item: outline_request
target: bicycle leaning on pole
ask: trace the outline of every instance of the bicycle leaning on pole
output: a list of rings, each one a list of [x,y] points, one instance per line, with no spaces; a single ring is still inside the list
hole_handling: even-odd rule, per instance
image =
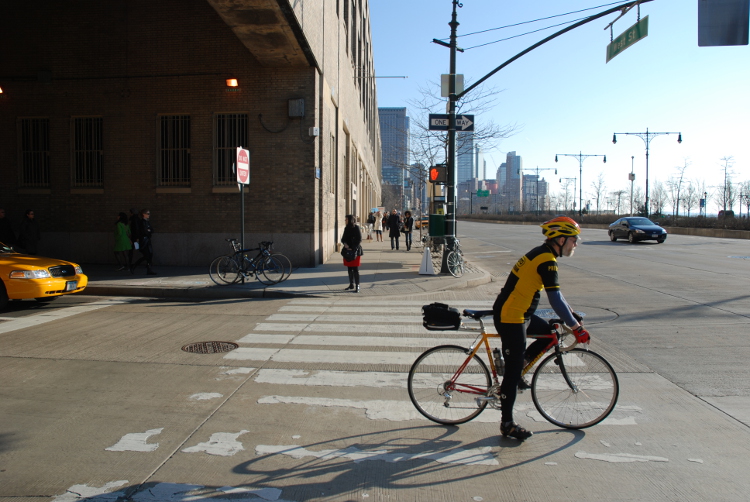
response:
[[[441,303],[423,307],[425,327],[432,330],[450,330],[479,331],[478,335],[469,348],[453,345],[443,345],[432,348],[421,354],[413,364],[408,375],[408,390],[411,401],[420,413],[430,420],[442,424],[459,424],[467,422],[479,415],[489,405],[500,410],[500,383],[503,361],[497,348],[493,355],[488,339],[500,337],[496,334],[487,333],[482,319],[493,314],[491,310],[463,310],[463,316],[479,322],[480,328],[464,326],[457,311]],[[548,421],[563,428],[580,429],[592,426],[604,420],[615,407],[619,393],[619,384],[617,376],[611,365],[601,356],[589,350],[575,347],[578,343],[572,333],[560,320],[550,319],[548,333],[527,333],[527,337],[549,339],[549,344],[539,356],[524,367],[523,374],[529,372],[541,358],[531,381],[531,396],[536,409]],[[445,312],[435,321],[434,310],[445,310],[453,315],[453,320],[445,323]],[[489,368],[479,354],[483,346],[489,363]],[[550,355],[542,359],[550,351]]]
[[[231,256],[222,256],[215,258],[209,267],[210,278],[218,285],[234,284],[245,278],[254,277],[264,285],[272,285],[285,280],[288,275],[283,263],[270,252],[273,242],[266,241],[259,243],[259,247],[255,248],[242,249],[237,239],[229,238],[225,241],[230,243],[234,252]],[[252,251],[259,251],[253,258],[247,254]]]

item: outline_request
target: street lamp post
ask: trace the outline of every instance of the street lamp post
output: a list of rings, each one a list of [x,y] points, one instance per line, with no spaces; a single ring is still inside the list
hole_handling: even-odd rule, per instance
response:
[[[646,168],[645,191],[645,214],[647,218],[649,214],[649,147],[650,143],[656,136],[663,135],[678,134],[678,143],[682,143],[681,132],[649,132],[648,127],[645,133],[614,133],[612,140],[613,144],[617,143],[616,134],[620,134],[638,136],[644,141],[646,150]]]
[[[532,170],[536,172],[536,206],[537,214],[540,214],[539,195],[539,172],[546,170],[554,170],[556,175],[558,174],[556,168],[541,168],[541,170],[538,166]],[[523,187],[523,180],[521,171],[519,168],[518,172],[521,176],[521,183]]]
[[[555,158],[555,162],[558,162],[558,155],[567,156],[578,158],[579,162],[579,215],[581,215],[583,207],[582,204],[582,164],[585,159],[589,157],[603,156],[603,162],[606,163],[606,155],[592,154],[583,154],[579,152],[579,154],[556,154]]]
[[[631,172],[629,175],[629,180],[631,181],[630,202],[630,216],[633,216],[633,185],[635,177],[634,172],[634,156],[631,156]]]
[[[574,184],[574,188],[577,180],[578,179],[574,177],[572,178],[560,178],[559,182],[562,183],[563,180],[566,180],[566,205],[565,210],[567,211],[568,210],[567,203],[567,191],[568,181],[573,180]],[[575,198],[573,202],[573,208],[575,212]]]

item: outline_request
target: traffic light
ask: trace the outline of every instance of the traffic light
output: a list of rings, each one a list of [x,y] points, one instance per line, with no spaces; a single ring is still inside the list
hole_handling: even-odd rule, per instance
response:
[[[430,168],[429,175],[430,182],[437,184],[447,184],[447,166],[444,164],[438,164]]]

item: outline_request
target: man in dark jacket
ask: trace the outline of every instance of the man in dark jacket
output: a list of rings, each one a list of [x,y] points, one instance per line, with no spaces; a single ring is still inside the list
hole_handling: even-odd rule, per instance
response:
[[[388,219],[389,236],[391,239],[391,245],[392,249],[398,250],[399,248],[400,226],[401,220],[395,208],[392,212]]]
[[[139,250],[142,255],[131,267],[131,273],[134,273],[136,268],[141,262],[145,261],[147,268],[147,275],[157,275],[151,268],[153,254],[152,239],[153,230],[150,221],[150,210],[145,209],[141,211],[141,218],[136,222],[137,226],[137,230],[135,235],[137,239]]]

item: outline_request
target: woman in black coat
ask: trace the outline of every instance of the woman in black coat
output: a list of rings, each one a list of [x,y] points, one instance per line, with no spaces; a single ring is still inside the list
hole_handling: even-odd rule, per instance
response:
[[[356,223],[356,218],[352,215],[346,215],[346,225],[342,236],[341,241],[345,250],[354,250],[354,259],[350,260],[344,259],[344,265],[347,266],[350,284],[345,290],[352,290],[356,293],[360,293],[360,278],[358,268],[360,264],[362,252],[361,247],[362,236],[360,228]]]
[[[391,239],[391,244],[392,250],[394,249],[399,250],[399,239],[401,230],[400,227],[401,220],[398,214],[396,209],[394,209],[388,219],[389,236]]]

